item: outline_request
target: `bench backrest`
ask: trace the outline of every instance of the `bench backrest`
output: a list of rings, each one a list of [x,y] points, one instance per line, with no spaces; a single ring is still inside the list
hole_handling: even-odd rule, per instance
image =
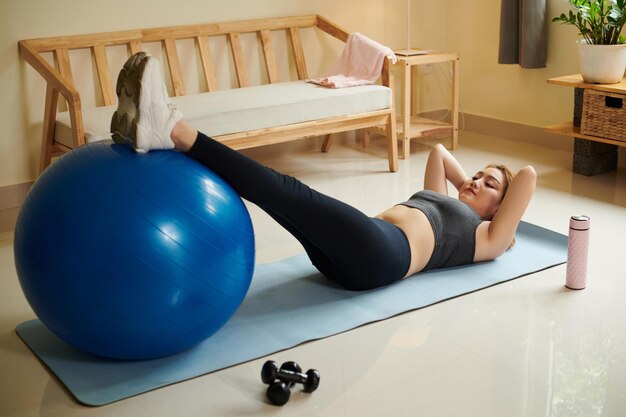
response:
[[[262,19],[210,24],[203,24],[111,32],[95,34],[53,37],[24,40],[19,42],[22,55],[46,80],[49,86],[57,90],[68,101],[80,101],[74,78],[76,67],[70,60],[70,50],[89,50],[95,74],[97,92],[101,99],[97,105],[112,105],[117,103],[108,50],[125,45],[129,56],[155,43],[161,48],[169,73],[164,74],[171,84],[171,93],[176,96],[186,95],[186,88],[178,50],[180,41],[192,41],[197,55],[201,74],[206,91],[213,91],[220,88],[216,71],[219,66],[210,48],[210,39],[220,37],[226,39],[225,45],[229,49],[238,87],[252,86],[248,48],[242,47],[242,36],[256,35],[266,75],[265,81],[270,83],[279,82],[279,72],[272,35],[279,31],[286,32],[291,52],[291,59],[281,60],[294,65],[299,80],[309,78],[301,35],[301,29],[316,27],[342,41],[347,41],[348,33],[333,23],[318,15],[294,17]],[[52,54],[52,60],[43,58],[44,53]]]

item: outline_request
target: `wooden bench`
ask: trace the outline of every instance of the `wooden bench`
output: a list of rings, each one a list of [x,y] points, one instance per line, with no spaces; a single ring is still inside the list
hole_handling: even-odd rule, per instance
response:
[[[280,80],[286,74],[301,81],[300,90],[309,77],[301,33],[305,30],[317,32],[306,39],[321,39],[329,35],[346,43],[349,33],[320,15],[301,16],[203,24],[21,40],[18,45],[21,55],[47,82],[43,124],[40,166],[40,172],[51,163],[51,158],[93,140],[102,140],[101,133],[108,134],[108,126],[99,125],[92,129],[89,123],[95,123],[91,114],[96,110],[101,118],[114,111],[117,100],[113,83],[121,65],[111,65],[112,49],[123,50],[124,58],[149,47],[157,48],[167,66],[164,71],[173,101],[192,95],[205,94],[198,99],[225,98],[236,90],[248,94],[262,94],[286,83]],[[397,171],[397,148],[394,103],[391,87],[393,83],[389,60],[385,59],[381,74],[381,85],[367,86],[382,89],[389,97],[381,108],[351,112],[252,129],[229,126],[231,131],[211,136],[235,149],[241,149],[289,141],[314,136],[325,136],[323,150],[327,151],[330,144],[330,135],[339,132],[385,125],[390,172]],[[84,104],[84,91],[79,92],[75,79],[78,73],[84,80],[86,71],[91,71],[93,78],[91,96],[95,97],[93,106]],[[190,69],[195,71],[203,91],[187,93],[185,81]],[[74,64],[73,54],[88,51],[90,65]],[[212,54],[211,42],[219,37],[225,46],[219,55]],[[225,67],[230,70],[231,84],[224,88],[223,73],[216,71]],[[307,83],[312,88],[329,90],[325,93],[315,89],[315,94],[337,94],[337,90],[327,89]],[[192,53],[181,54],[181,43],[192,46]],[[258,67],[256,81],[250,66],[256,58]],[[278,51],[276,38],[284,35],[284,47]],[[59,94],[65,100],[67,108],[64,112],[60,108]],[[243,38],[249,42],[251,37],[257,45],[252,47],[244,43]],[[343,97],[343,100],[368,101],[358,98]],[[67,132],[65,141],[61,138],[63,129]],[[187,59],[187,55],[195,55],[197,60]],[[281,71],[279,63],[290,67]],[[287,57],[277,58],[283,50]],[[324,40],[318,48],[323,48],[328,41]]]

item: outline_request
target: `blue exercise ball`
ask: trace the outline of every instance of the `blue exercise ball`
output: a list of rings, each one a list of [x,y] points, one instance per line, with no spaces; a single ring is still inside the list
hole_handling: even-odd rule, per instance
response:
[[[14,242],[15,263],[20,283],[27,300],[40,320],[56,335],[73,346],[99,356],[122,359],[147,359],[175,354],[191,348],[209,337],[227,322],[241,304],[250,284],[254,267],[254,235],[248,211],[237,193],[217,175],[194,160],[177,151],[154,151],[147,154],[136,154],[130,147],[106,141],[85,145],[64,155],[43,172],[29,191],[17,220]]]

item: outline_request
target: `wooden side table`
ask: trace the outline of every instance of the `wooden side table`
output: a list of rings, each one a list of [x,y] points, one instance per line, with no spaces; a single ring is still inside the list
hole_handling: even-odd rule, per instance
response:
[[[409,56],[397,56],[398,60],[395,66],[401,66],[403,75],[402,88],[402,108],[399,114],[397,129],[399,138],[402,142],[402,150],[405,160],[410,156],[410,139],[415,138],[428,137],[447,133],[451,134],[451,149],[456,149],[458,142],[459,82],[459,54],[436,51],[429,51],[428,53]],[[416,85],[415,76],[418,65],[452,62],[452,82],[451,115],[449,122],[443,122],[422,117],[418,117],[416,113],[415,92]]]
[[[574,87],[575,100],[573,121],[547,127],[544,129],[549,132],[568,136],[574,138],[573,172],[589,176],[613,171],[617,168],[617,148],[626,146],[626,142],[597,136],[586,135],[581,133],[582,98],[585,89],[589,89],[611,93],[626,95],[626,78],[616,84],[594,84],[584,82],[580,74],[576,74],[547,79],[547,83],[561,86]]]

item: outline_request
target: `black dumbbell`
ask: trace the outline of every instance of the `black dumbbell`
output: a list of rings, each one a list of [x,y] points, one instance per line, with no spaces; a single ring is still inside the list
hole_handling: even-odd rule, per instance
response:
[[[263,382],[270,385],[267,391],[268,398],[272,404],[279,405],[284,405],[288,400],[290,396],[290,392],[289,388],[297,383],[302,383],[304,386],[304,392],[310,393],[314,391],[318,388],[320,379],[320,374],[317,370],[311,369],[306,372],[306,374],[302,373],[300,366],[294,362],[285,362],[280,369],[274,361],[267,361],[262,368],[261,377]]]
[[[319,387],[320,375],[318,371],[313,369],[308,370],[306,373],[302,373],[301,367],[296,362],[285,362],[279,369],[275,361],[267,361],[264,365],[262,371],[262,379],[264,383],[269,384],[273,382],[277,379],[287,383],[290,387],[298,383],[302,383],[304,386],[304,392],[310,393],[314,391]]]
[[[294,386],[296,383],[291,381],[285,382],[277,380],[279,370],[275,362],[271,361],[267,361],[262,368],[261,377],[264,384],[269,384],[266,394],[271,403],[275,405],[281,406],[287,403],[290,397],[290,387]],[[281,369],[297,373],[302,372],[301,367],[296,362],[291,361],[283,363]]]
[[[291,392],[289,387],[287,383],[279,381],[275,381],[270,384],[267,389],[266,394],[271,404],[281,406],[287,403],[290,397]]]
[[[292,373],[302,373],[302,369],[297,363],[292,361],[284,362],[279,369],[275,361],[267,361],[264,365],[262,369],[261,376],[263,383],[269,384],[276,381],[279,377],[279,372],[282,371],[284,375],[286,372]],[[290,387],[294,386],[297,381],[288,380],[290,381],[286,381]]]

